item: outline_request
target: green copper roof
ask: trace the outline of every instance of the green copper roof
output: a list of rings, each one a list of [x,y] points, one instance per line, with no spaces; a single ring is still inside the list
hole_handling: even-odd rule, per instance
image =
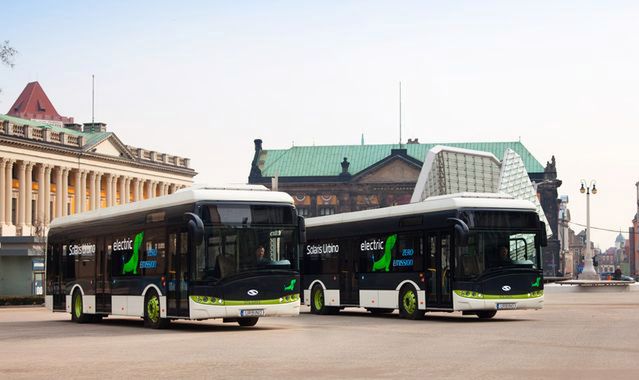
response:
[[[13,124],[18,125],[27,125],[35,127],[41,127],[49,129],[54,132],[58,133],[63,132],[69,135],[76,136],[85,136],[85,146],[91,146],[109,137],[113,132],[92,132],[94,133],[77,131],[67,128],[61,127],[57,125],[47,124],[46,122],[19,118],[12,116],[0,114],[0,121],[8,121]]]
[[[263,150],[260,159],[263,163],[260,167],[263,176],[270,177],[277,175],[281,177],[304,176],[335,176],[341,173],[341,163],[345,156],[350,164],[349,173],[354,175],[389,156],[392,149],[398,149],[398,144],[385,144],[381,145],[356,145],[334,146],[299,146],[288,149],[273,149]],[[521,142],[485,142],[481,143],[403,144],[409,156],[423,162],[428,151],[436,145],[442,145],[466,149],[484,151],[494,154],[501,161],[505,151],[508,147],[520,155],[529,173],[543,172],[544,168],[540,162],[536,160]]]
[[[86,135],[85,133],[58,126],[53,124],[48,124],[42,121],[24,119],[8,115],[0,114],[0,120],[8,121],[16,125],[27,125],[37,127],[44,127],[56,132],[64,132],[70,135],[79,136]]]

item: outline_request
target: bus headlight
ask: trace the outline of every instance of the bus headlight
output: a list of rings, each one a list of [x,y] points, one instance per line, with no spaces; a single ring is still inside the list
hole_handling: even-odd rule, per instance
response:
[[[528,294],[529,298],[536,298],[540,297],[544,295],[544,291],[542,290],[536,290],[538,291],[534,291]]]
[[[466,298],[479,299],[483,299],[484,295],[481,293],[473,291],[463,290],[456,290],[454,291],[458,296]]]

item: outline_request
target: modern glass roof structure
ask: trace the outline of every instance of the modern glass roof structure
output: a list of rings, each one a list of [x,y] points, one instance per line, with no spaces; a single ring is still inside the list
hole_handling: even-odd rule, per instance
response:
[[[523,161],[515,151],[507,148],[503,153],[501,162],[493,153],[481,151],[438,145],[429,150],[427,154],[411,199],[411,203],[420,202],[430,197],[464,192],[479,193],[505,193],[517,199],[527,200],[535,204],[540,218],[546,225],[548,237],[552,233],[545,215]]]
[[[546,224],[547,235],[551,236],[552,232],[549,224],[537,195],[536,190],[530,180],[528,173],[520,156],[511,149],[507,149],[504,153],[504,157],[501,163],[501,172],[498,191],[511,195],[515,198],[531,201],[536,207],[541,220]]]

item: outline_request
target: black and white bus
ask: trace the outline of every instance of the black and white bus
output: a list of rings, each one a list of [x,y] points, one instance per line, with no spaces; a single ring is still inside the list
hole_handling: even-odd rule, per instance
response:
[[[96,321],[107,315],[135,316],[144,318],[145,325],[154,328],[165,328],[171,319],[196,319],[223,318],[227,322],[236,322],[243,326],[253,326],[261,316],[286,316],[299,314],[299,262],[300,236],[304,232],[303,219],[297,217],[292,198],[284,193],[272,192],[261,186],[238,186],[231,188],[187,188],[170,195],[54,219],[48,234],[46,266],[46,306],[53,311],[71,313],[72,320],[79,322]]]
[[[302,279],[304,303],[316,314],[330,314],[346,307],[363,307],[374,313],[387,313],[399,309],[400,316],[411,319],[422,318],[427,311],[461,311],[465,314],[475,314],[481,318],[492,318],[498,310],[527,309],[540,309],[543,304],[543,280],[541,266],[541,247],[546,245],[545,223],[541,222],[533,203],[496,194],[463,193],[429,198],[417,203],[306,219],[307,243],[303,248]]]

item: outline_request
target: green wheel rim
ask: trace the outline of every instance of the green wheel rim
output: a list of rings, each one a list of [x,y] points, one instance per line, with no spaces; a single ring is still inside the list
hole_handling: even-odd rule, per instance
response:
[[[411,315],[415,313],[417,309],[417,300],[414,292],[412,291],[407,291],[404,295],[402,301],[404,309],[407,313]]]
[[[315,292],[313,299],[314,301],[315,308],[316,310],[320,310],[322,309],[324,305],[324,301],[323,292],[321,289],[317,289]]]
[[[80,318],[82,314],[82,299],[80,295],[76,295],[74,305],[74,311],[76,318]]]
[[[147,303],[147,316],[151,322],[156,323],[158,322],[160,317],[159,308],[159,301],[157,296],[153,295],[149,299]]]

